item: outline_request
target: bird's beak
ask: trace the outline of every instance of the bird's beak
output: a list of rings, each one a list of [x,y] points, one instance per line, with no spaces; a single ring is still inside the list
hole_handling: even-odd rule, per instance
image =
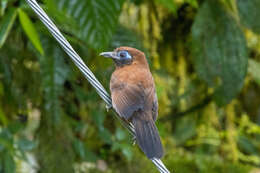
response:
[[[103,56],[107,58],[110,58],[119,60],[120,58],[117,56],[115,52],[103,52],[98,55]]]

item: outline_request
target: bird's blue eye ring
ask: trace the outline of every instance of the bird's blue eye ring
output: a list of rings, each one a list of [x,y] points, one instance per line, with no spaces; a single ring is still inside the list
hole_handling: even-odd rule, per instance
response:
[[[118,57],[127,59],[131,59],[131,55],[127,52],[129,51],[121,50],[123,51],[119,51],[117,55],[118,55]]]

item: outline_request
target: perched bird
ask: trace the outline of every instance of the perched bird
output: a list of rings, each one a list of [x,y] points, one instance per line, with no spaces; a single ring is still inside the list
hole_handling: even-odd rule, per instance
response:
[[[160,138],[155,122],[158,114],[158,104],[154,81],[151,73],[146,59],[144,53],[134,48],[128,47],[120,47],[111,52],[104,52],[99,55],[109,58],[112,58],[115,63],[116,68],[111,77],[110,84],[110,89],[112,97],[112,103],[113,107],[120,116],[127,121],[131,121],[134,126],[136,134],[136,140],[142,151],[146,154],[148,158],[161,158],[163,155],[163,149]]]

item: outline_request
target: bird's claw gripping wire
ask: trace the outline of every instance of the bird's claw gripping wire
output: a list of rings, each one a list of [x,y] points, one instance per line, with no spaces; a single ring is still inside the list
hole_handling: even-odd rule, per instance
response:
[[[109,112],[109,111],[112,107],[112,105],[105,104],[107,105],[104,107],[106,107],[106,111]]]
[[[135,145],[136,143],[136,136],[133,136],[132,139],[132,145]]]

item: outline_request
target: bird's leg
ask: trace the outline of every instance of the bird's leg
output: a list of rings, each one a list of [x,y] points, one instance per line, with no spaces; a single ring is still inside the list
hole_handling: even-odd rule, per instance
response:
[[[108,113],[109,111],[112,107],[112,105],[106,105],[106,109]]]

